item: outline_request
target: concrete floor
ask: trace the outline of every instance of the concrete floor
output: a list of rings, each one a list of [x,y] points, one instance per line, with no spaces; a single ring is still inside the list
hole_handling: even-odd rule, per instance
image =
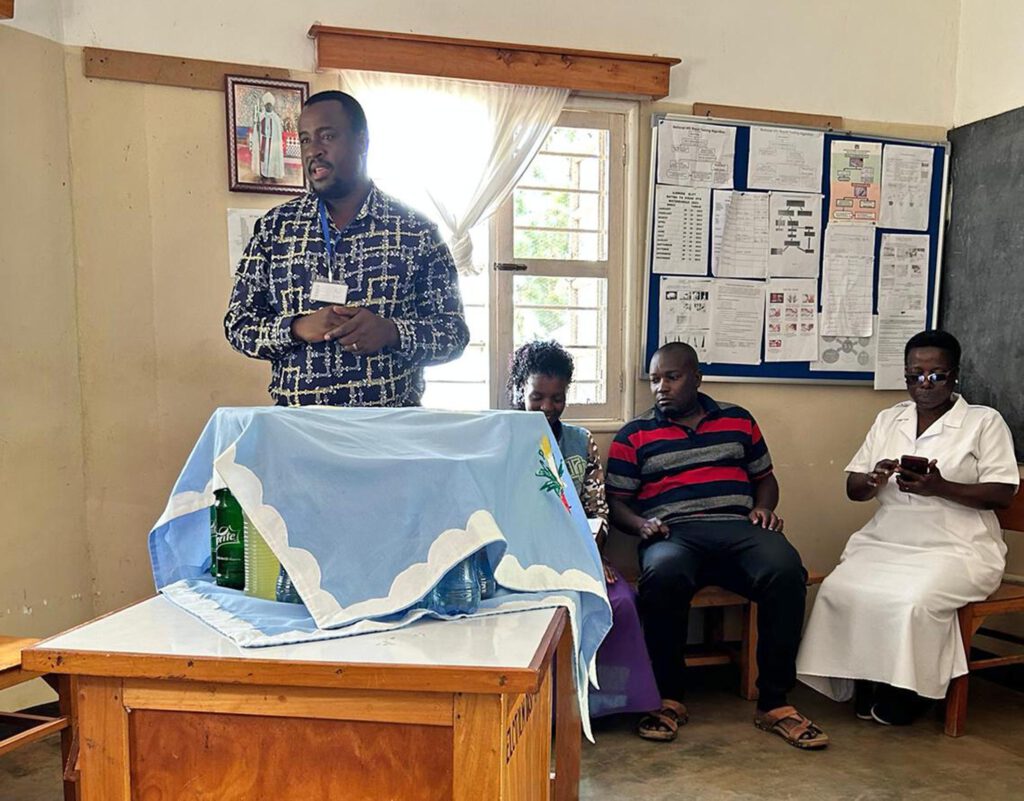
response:
[[[894,729],[855,719],[851,705],[837,705],[800,687],[791,700],[829,732],[834,743],[825,752],[804,753],[751,726],[753,705],[738,698],[730,687],[720,686],[730,676],[724,674],[711,686],[702,686],[690,694],[691,721],[673,744],[640,741],[632,732],[632,719],[596,721],[596,745],[584,744],[580,801],[773,801],[818,799],[822,801],[897,801],[915,799],[942,801],[1024,799],[1024,695],[981,679],[972,679],[967,736],[955,740],[944,736],[937,712],[908,728]],[[56,737],[0,758],[0,801],[61,801],[59,741]]]

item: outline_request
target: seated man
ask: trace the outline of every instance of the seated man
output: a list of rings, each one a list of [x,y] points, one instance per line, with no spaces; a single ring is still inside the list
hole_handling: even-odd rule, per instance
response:
[[[804,615],[806,573],[797,552],[782,534],[783,522],[774,512],[780,493],[766,444],[754,419],[742,407],[718,403],[698,391],[701,379],[697,354],[689,345],[677,342],[662,346],[652,358],[649,374],[656,406],[622,428],[611,445],[606,483],[613,525],[641,539],[639,596],[646,640],[662,701],[660,710],[641,719],[639,735],[652,740],[674,740],[678,727],[686,722],[684,660],[690,599],[700,587],[716,583],[759,604],[758,629],[759,698],[754,723],[758,728],[778,734],[794,746],[805,749],[825,748],[830,740],[822,730],[787,703],[786,695],[795,683],[795,662]]]

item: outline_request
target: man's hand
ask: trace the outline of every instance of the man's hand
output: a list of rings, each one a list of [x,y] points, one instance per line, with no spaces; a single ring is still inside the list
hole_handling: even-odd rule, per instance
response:
[[[886,484],[894,472],[898,469],[899,465],[898,461],[890,459],[883,459],[877,463],[872,471],[867,474],[867,482],[869,486],[876,489]]]
[[[295,317],[292,322],[291,327],[292,334],[295,338],[308,343],[324,342],[327,333],[335,329],[350,318],[353,309],[345,306],[331,305],[319,309],[309,314]]]
[[[756,507],[750,511],[748,516],[753,525],[759,525],[763,528],[782,533],[784,526],[784,521],[772,510],[762,507]]]
[[[337,340],[344,350],[360,355],[375,354],[387,346],[396,347],[399,342],[398,330],[393,321],[379,316],[362,307],[331,305],[320,309],[310,314],[295,318],[292,323],[292,333],[294,337],[308,343]]]
[[[607,584],[614,584],[617,580],[616,576],[614,571],[608,563],[602,559],[602,563],[605,580]]]
[[[637,533],[643,540],[656,539],[662,538],[668,536],[670,532],[669,527],[656,517],[645,519],[638,529]]]
[[[348,312],[347,319],[324,335],[324,340],[337,340],[343,349],[359,355],[367,355],[379,352],[386,347],[396,347],[399,343],[399,336],[397,327],[392,320],[378,316],[364,307],[343,307]]]
[[[927,473],[922,474],[898,467],[897,486],[902,492],[923,496],[943,496],[946,483],[936,465],[936,460],[929,461],[929,468]]]

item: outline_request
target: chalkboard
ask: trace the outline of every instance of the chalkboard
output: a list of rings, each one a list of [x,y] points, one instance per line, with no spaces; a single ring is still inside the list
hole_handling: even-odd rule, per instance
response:
[[[945,266],[940,295],[940,326],[957,336],[962,345],[961,390],[970,402],[992,406],[1001,412],[1013,432],[1018,459],[1024,461],[1024,108],[950,130],[952,206],[945,251]]]
[[[926,329],[934,327],[937,313],[942,262],[943,211],[945,198],[947,157],[950,144],[946,142],[930,142],[812,128],[824,133],[824,158],[821,187],[825,212],[829,209],[831,143],[837,141],[906,144],[926,147],[932,151],[932,179],[927,230],[913,233],[926,233],[930,240],[928,264]],[[659,306],[658,275],[654,273],[651,240],[653,234],[655,179],[658,154],[657,135],[659,123],[665,119],[734,127],[736,134],[733,186],[738,191],[746,190],[750,128],[756,126],[788,128],[792,126],[744,122],[679,115],[653,114],[652,119],[652,149],[648,206],[648,246],[645,269],[646,280],[643,365],[644,372],[657,346]],[[742,365],[723,363],[702,364],[702,374],[718,380],[784,383],[873,384],[872,371],[842,372],[812,370],[809,362],[763,362],[758,365]],[[882,235],[888,233],[907,233],[905,230],[876,226],[873,308],[877,314],[878,261]],[[819,262],[819,290],[821,281],[821,266]],[[709,260],[707,275],[712,276]]]

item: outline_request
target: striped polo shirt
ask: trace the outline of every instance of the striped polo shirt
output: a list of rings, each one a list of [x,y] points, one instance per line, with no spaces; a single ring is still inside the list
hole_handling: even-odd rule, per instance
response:
[[[772,473],[771,457],[756,421],[745,409],[735,405],[717,402],[700,392],[697,398],[707,414],[693,429],[671,420],[655,407],[627,424],[617,434],[610,448],[606,477],[606,490],[609,495],[629,501],[636,512],[646,518],[657,517],[667,523],[697,516],[707,519],[745,518],[753,507],[753,483]]]

